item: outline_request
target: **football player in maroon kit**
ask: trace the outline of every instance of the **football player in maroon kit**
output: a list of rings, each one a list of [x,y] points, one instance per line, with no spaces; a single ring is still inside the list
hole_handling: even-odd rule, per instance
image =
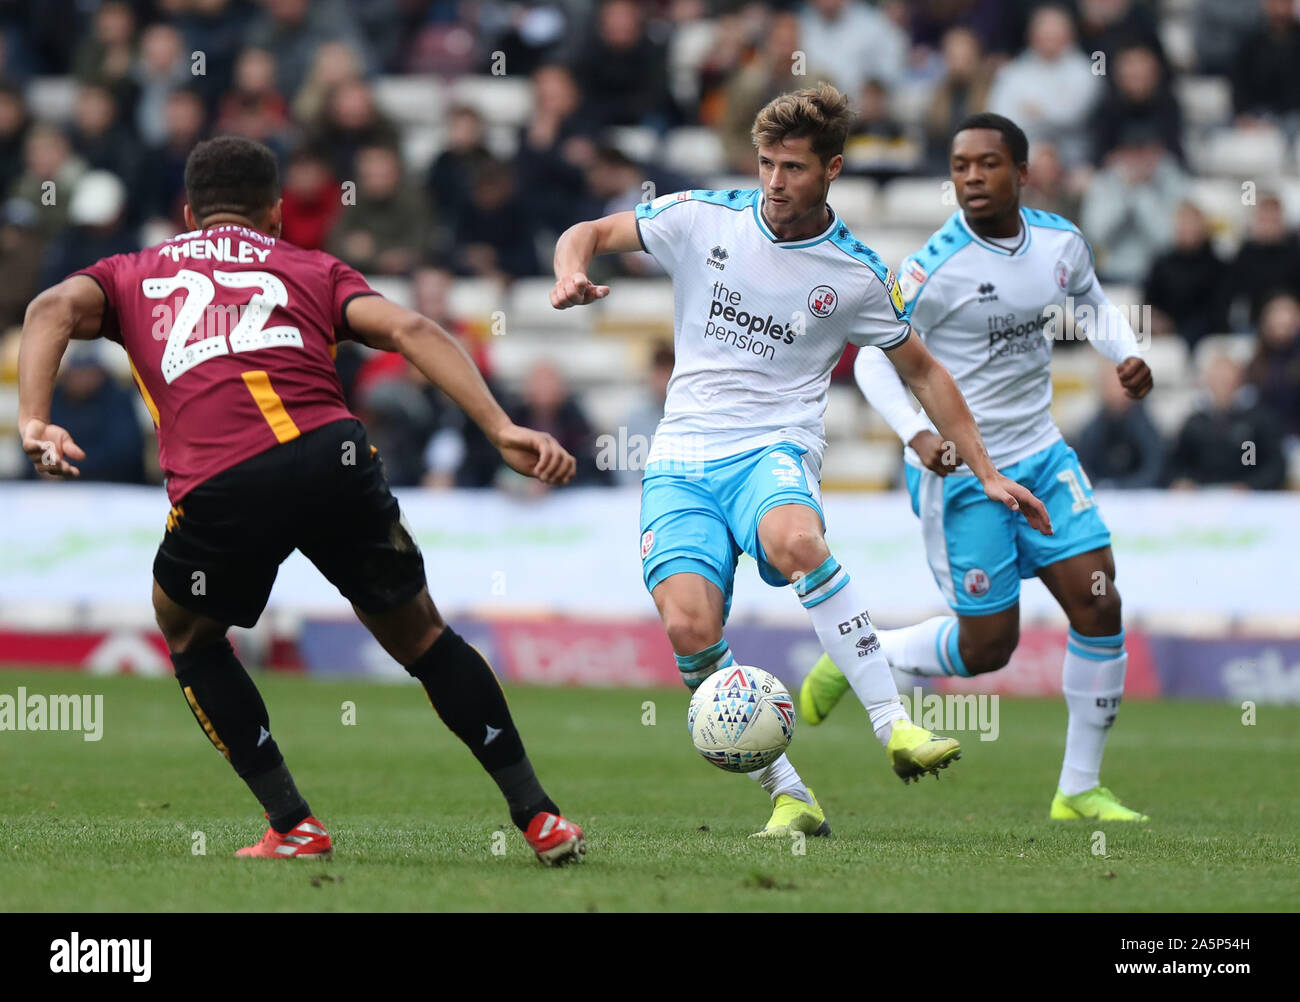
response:
[[[513,469],[549,484],[568,483],[576,462],[550,435],[512,424],[468,356],[439,325],[376,294],[357,271],[324,252],[304,250],[281,241],[281,203],[276,161],[268,148],[243,137],[220,137],[195,146],[185,167],[187,233],[136,253],[106,257],[39,295],[26,310],[19,360],[19,424],[24,452],[46,477],[75,477],[83,453],[65,429],[49,423],[52,388],[69,339],[111,338],[126,349],[135,382],[154,421],[171,509],[153,567],[153,605],[183,693],[197,722],[262,804],[271,825],[260,842],[237,855],[282,858],[325,855],[333,844],[299,792],[273,737],[264,701],[225,637],[230,625],[252,627],[266,604],[279,564],[297,547],[337,587],[386,651],[423,685],[435,710],[499,785],[515,823],[539,858],[549,866],[583,858],[584,835],[544,792],[531,766],[495,675],[480,654],[443,621],[427,590],[423,561],[360,422],[348,411],[333,361],[339,338],[402,354],[475,421]]]

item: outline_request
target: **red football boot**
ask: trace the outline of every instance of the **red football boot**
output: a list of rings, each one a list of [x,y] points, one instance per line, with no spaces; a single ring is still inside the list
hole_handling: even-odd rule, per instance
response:
[[[247,858],[304,858],[329,859],[332,854],[332,841],[320,821],[313,817],[308,817],[293,828],[290,832],[282,834],[270,827],[257,844],[237,850],[235,856]]]
[[[581,862],[585,856],[586,850],[583,832],[580,827],[557,814],[542,811],[533,817],[523,836],[545,866],[561,866],[571,862]]]

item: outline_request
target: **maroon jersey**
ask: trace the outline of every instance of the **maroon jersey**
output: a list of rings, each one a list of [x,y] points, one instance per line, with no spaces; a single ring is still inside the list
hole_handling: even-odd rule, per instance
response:
[[[168,495],[174,504],[201,482],[246,459],[332,421],[350,417],[333,361],[337,337],[348,337],[343,311],[350,298],[374,293],[359,273],[325,252],[305,250],[243,226],[224,225],[180,235],[140,252],[110,256],[79,272],[98,281],[107,299],[101,334],[124,345],[134,378],[154,420]]]

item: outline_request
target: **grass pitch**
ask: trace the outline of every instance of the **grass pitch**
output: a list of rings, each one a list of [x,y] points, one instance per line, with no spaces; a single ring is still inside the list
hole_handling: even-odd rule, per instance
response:
[[[1154,820],[1141,826],[1047,820],[1063,749],[1066,710],[1060,701],[1002,700],[997,741],[963,733],[964,757],[938,779],[906,787],[893,776],[859,706],[849,700],[825,725],[798,728],[790,755],[828,812],[834,836],[805,842],[748,840],[770,809],[756,783],[715,770],[696,755],[685,732],[685,690],[507,689],[531,758],[549,792],[588,833],[587,863],[559,871],[541,868],[511,825],[495,787],[432,711],[418,686],[261,676],[274,734],[304,794],[336,840],[333,862],[235,860],[231,853],[261,836],[265,826],[256,802],[196,726],[174,681],[42,672],[0,672],[0,694],[103,693],[103,740],[87,743],[79,733],[0,732],[0,910],[69,911],[838,911],[1291,911],[1300,899],[1300,808],[1294,787],[1300,759],[1300,709],[1262,706],[1252,727],[1232,704],[1128,702],[1110,739],[1103,781]],[[343,724],[346,700],[355,705],[355,724]]]

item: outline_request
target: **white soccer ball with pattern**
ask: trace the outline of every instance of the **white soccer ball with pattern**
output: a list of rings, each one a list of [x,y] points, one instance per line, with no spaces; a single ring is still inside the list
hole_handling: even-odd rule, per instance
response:
[[[694,745],[705,759],[727,771],[745,773],[764,768],[780,757],[793,737],[795,720],[793,701],[784,685],[774,676],[759,668],[735,665],[714,673],[695,690],[688,709],[688,725]]]

